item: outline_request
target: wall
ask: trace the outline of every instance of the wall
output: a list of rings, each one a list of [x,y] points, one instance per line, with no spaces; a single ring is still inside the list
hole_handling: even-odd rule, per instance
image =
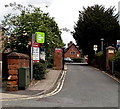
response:
[[[63,66],[63,50],[61,49],[55,49],[54,54],[54,68],[53,66],[54,70],[62,70]]]
[[[19,68],[22,68],[27,67],[28,69],[29,65],[29,56],[24,54],[13,52],[7,56],[8,60],[7,58],[8,66],[8,74],[7,89],[9,91],[17,91],[18,89],[18,72]]]

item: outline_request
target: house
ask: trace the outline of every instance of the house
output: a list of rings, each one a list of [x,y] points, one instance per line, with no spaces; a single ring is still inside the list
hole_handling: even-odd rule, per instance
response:
[[[68,47],[65,49],[64,54],[64,58],[68,58],[67,57],[74,59],[72,58],[80,58],[81,56],[81,54],[79,50],[76,46],[71,40],[69,44],[68,42]]]

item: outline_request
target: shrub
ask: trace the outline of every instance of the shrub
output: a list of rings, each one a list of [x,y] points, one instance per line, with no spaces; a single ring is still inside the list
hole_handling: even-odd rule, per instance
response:
[[[103,55],[103,51],[99,51],[96,55],[96,56],[101,57]]]
[[[41,61],[33,64],[33,76],[35,80],[37,80],[44,79],[46,74],[46,65],[45,61],[41,60]]]
[[[99,51],[95,56],[96,61],[95,61],[98,66],[101,70],[105,70],[105,56],[103,51]]]
[[[110,61],[114,61],[115,65],[114,68],[115,66],[115,70],[120,72],[120,52],[119,50],[116,54]]]
[[[53,66],[53,64],[49,62],[47,64],[47,68],[52,68]]]
[[[52,68],[53,66],[53,59],[49,59],[48,61],[47,59],[46,65],[47,63],[47,68]]]

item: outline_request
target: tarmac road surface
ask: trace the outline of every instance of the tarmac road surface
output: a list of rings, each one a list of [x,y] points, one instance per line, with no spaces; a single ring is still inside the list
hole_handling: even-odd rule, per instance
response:
[[[108,107],[108,109],[114,109],[109,107],[111,107],[118,107],[118,83],[112,79],[105,75],[100,71],[93,68],[94,67],[79,65],[75,65],[69,64],[68,67],[65,78],[62,78],[66,80],[62,81],[61,82],[61,86],[63,82],[64,84],[60,92],[56,94],[53,94],[53,96],[48,96],[44,98],[40,98],[38,97],[31,99],[16,100],[8,101],[3,101],[3,107],[104,107]],[[95,108],[91,108],[93,109]],[[101,108],[103,109],[105,108]],[[116,109],[118,108],[114,108]]]

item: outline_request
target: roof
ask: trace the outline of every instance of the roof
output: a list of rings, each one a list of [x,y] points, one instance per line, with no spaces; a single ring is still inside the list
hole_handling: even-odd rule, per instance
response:
[[[78,49],[74,43],[72,43],[69,47],[64,50],[65,54],[74,44],[75,47],[79,52],[80,53],[79,49]]]

